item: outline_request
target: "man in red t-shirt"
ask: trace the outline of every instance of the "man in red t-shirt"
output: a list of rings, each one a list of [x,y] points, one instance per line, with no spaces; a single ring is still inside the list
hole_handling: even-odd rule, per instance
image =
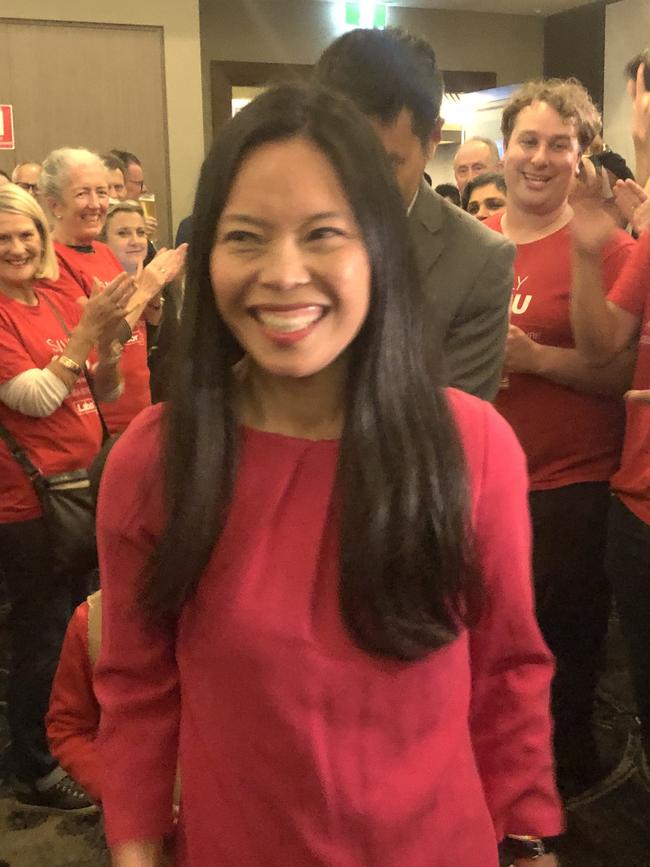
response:
[[[593,137],[599,117],[584,88],[569,82],[532,82],[520,88],[504,111],[502,126],[505,141],[504,172],[508,190],[506,214],[487,219],[484,224],[504,234],[517,245],[510,328],[506,348],[506,378],[494,404],[514,428],[527,455],[530,478],[530,502],[534,535],[533,555],[538,617],[545,639],[557,658],[557,671],[552,690],[558,781],[567,796],[584,791],[603,776],[592,727],[592,711],[600,658],[607,627],[610,601],[604,563],[610,476],[618,466],[623,430],[623,393],[630,383],[632,359],[625,356],[595,371],[574,347],[569,310],[569,295],[572,271],[570,229],[573,212],[568,200],[580,166],[581,154]],[[601,255],[608,286],[614,283],[635,243],[629,236],[619,231]]]

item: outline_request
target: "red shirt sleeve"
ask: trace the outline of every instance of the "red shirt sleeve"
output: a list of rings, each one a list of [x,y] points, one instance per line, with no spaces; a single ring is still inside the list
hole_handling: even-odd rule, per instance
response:
[[[608,295],[608,300],[639,319],[642,315],[650,283],[650,231],[646,231],[641,235],[637,244],[625,267]]]
[[[46,722],[48,738],[52,754],[60,764],[86,791],[96,802],[101,800],[100,767],[97,754],[96,739],[99,723],[99,707],[93,691],[93,677],[88,651],[88,603],[84,602],[75,611],[67,629],[53,685]]]
[[[160,486],[160,420],[161,406],[146,410],[132,423],[111,452],[102,481],[98,507],[97,533],[102,589],[102,647],[95,673],[95,691],[101,706],[99,749],[103,769],[102,796],[108,845],[129,841],[156,839],[171,833],[173,792],[176,769],[180,703],[173,633],[148,626],[138,603],[144,571],[160,531],[162,512]],[[137,484],[133,482],[135,467],[138,472]]]
[[[479,625],[471,633],[472,696],[470,726],[476,759],[498,838],[508,833],[549,836],[560,833],[563,827],[561,802],[555,786],[551,738],[550,685],[554,670],[552,657],[541,636],[534,612],[531,558],[531,533],[527,494],[526,460],[510,426],[494,409],[485,404],[485,444],[480,474],[473,482],[480,487],[475,502],[475,528],[477,551],[487,589],[486,607]]]
[[[0,384],[7,382],[20,374],[37,366],[27,350],[24,344],[18,337],[12,323],[4,318],[0,309]]]

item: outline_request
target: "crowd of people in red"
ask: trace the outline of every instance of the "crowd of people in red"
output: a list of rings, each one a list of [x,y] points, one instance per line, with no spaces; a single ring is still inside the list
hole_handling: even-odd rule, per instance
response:
[[[62,810],[102,808],[114,867],[318,865],[409,867],[556,867],[565,803],[583,796],[612,771],[601,764],[591,716],[614,591],[629,651],[647,763],[650,753],[650,212],[643,176],[613,185],[613,198],[634,233],[623,230],[601,200],[602,183],[584,157],[600,130],[600,118],[586,90],[575,80],[526,82],[503,112],[504,156],[493,165],[490,143],[477,139],[456,162],[464,211],[431,190],[422,176],[440,138],[442,81],[431,46],[399,30],[349,32],[326,49],[309,87],[277,85],[256,98],[223,128],[203,166],[197,187],[190,245],[150,252],[144,210],[127,196],[130,166],[144,183],[130,155],[61,148],[44,159],[38,184],[0,186],[0,435],[0,564],[12,607],[9,712],[17,799],[29,806]],[[16,456],[15,440],[43,476],[88,468],[110,445],[96,513],[99,573],[54,574],[51,538],[37,488]],[[164,288],[182,274],[186,293],[165,402],[152,404],[147,347],[169,313]],[[642,57],[629,70],[639,166],[650,145],[650,100]]]

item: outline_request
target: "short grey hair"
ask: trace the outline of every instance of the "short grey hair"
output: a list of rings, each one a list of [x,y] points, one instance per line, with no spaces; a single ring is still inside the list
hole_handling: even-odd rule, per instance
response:
[[[499,162],[500,158],[499,150],[495,141],[488,137],[478,136],[473,136],[462,141],[461,147],[467,144],[474,143],[480,143],[486,145],[489,149],[495,164]]]
[[[88,166],[107,171],[106,167],[98,154],[84,148],[75,148],[63,147],[50,152],[43,163],[40,187],[42,195],[47,199],[51,198],[58,202],[62,201],[64,191],[69,181],[70,172],[75,168],[81,166]]]

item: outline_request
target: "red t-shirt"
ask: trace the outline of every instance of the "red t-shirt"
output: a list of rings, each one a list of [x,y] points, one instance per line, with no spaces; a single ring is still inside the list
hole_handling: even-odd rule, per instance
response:
[[[120,365],[124,381],[124,391],[116,401],[108,403],[100,402],[101,409],[111,434],[122,432],[133,418],[144,408],[151,404],[147,355],[146,325],[141,319],[133,330],[133,336],[125,345]],[[94,277],[103,282],[110,282],[124,270],[108,245],[97,242],[91,244],[92,251],[85,252],[55,241],[55,247],[60,273],[58,281],[47,284],[76,301],[81,292],[87,296],[91,294]]]
[[[611,480],[613,488],[621,499],[634,514],[646,523],[650,525],[650,405],[629,400],[626,405],[627,420],[620,468]],[[650,389],[650,230],[641,235],[635,250],[623,272],[608,295],[609,300],[641,320],[638,354],[633,383],[634,389]]]
[[[618,467],[623,434],[624,408],[622,399],[588,394],[534,375],[513,373],[508,375],[508,386],[499,391],[494,404],[514,428],[527,456],[531,490],[552,489],[575,483],[608,480]],[[510,321],[539,344],[573,349],[574,343],[570,320],[569,301],[571,281],[571,242],[569,225],[542,239],[518,246],[514,264],[514,282]],[[634,239],[620,230],[602,256],[606,288],[612,286],[634,247]],[[486,225],[501,232],[501,215],[486,220]]]
[[[101,446],[102,432],[95,404],[84,377],[79,377],[72,391],[57,410],[46,418],[34,418],[13,410],[0,400],[0,421],[24,448],[34,465],[45,475],[89,467]],[[43,298],[46,294],[71,330],[77,325],[82,308],[61,295],[40,287],[35,290],[40,302],[35,306],[25,305],[0,293],[0,383],[4,383],[29,369],[46,367],[67,344],[68,338],[50,306]],[[40,517],[41,508],[33,486],[4,443],[0,440],[0,523],[10,523]]]

